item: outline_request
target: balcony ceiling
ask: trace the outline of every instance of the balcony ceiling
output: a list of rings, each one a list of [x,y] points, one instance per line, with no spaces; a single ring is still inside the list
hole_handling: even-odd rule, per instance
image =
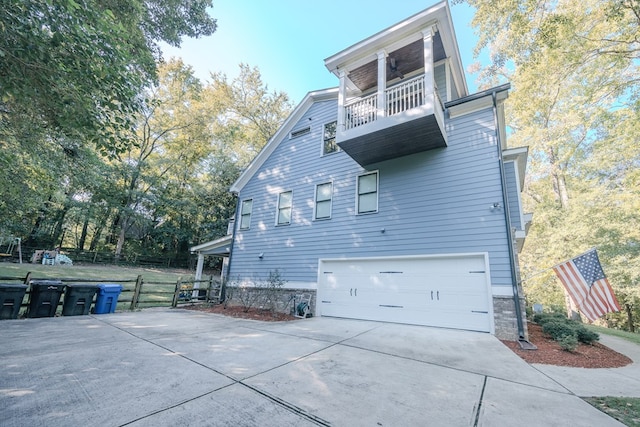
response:
[[[389,53],[387,59],[387,82],[395,79],[402,75],[406,76],[413,72],[424,68],[423,40],[418,40],[393,52]],[[377,61],[375,60],[366,64],[351,71],[348,76],[349,80],[361,91],[364,92],[377,86]],[[434,62],[445,59],[446,55],[439,32],[436,32],[433,38],[434,54]],[[396,72],[391,70],[391,58],[395,59],[397,68]]]

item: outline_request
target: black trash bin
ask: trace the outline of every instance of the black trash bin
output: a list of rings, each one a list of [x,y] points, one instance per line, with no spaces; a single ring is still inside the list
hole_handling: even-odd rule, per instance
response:
[[[54,317],[62,294],[65,286],[60,280],[35,280],[31,282],[31,290],[27,317],[31,318],[48,317]]]
[[[20,307],[27,289],[27,285],[19,284],[0,284],[0,320],[9,319],[16,319],[19,313]]]
[[[90,308],[98,288],[97,285],[91,284],[68,284],[65,289],[62,314],[64,316],[86,315],[89,314]]]

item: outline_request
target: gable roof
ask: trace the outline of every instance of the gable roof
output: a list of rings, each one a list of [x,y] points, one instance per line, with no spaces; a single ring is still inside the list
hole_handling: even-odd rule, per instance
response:
[[[238,194],[248,182],[280,144],[280,143],[286,139],[289,133],[313,104],[317,102],[326,100],[337,99],[338,95],[338,88],[331,88],[322,90],[309,92],[296,108],[293,111],[278,130],[270,139],[260,152],[243,172],[230,188],[230,192]]]

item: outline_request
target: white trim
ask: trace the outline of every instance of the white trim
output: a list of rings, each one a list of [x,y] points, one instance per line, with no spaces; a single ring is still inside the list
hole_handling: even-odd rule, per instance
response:
[[[260,152],[232,185],[229,190],[234,193],[239,193],[254,175],[258,172],[260,168],[269,157],[276,149],[283,140],[288,140],[287,135],[300,120],[311,106],[317,102],[334,99],[338,98],[338,88],[331,88],[318,91],[309,92],[297,107],[293,111],[274,135],[267,143]]]
[[[285,190],[278,193],[278,197],[276,206],[275,225],[278,226],[286,226],[291,224],[293,220],[293,190]],[[291,206],[289,207],[290,211],[289,223],[279,223],[279,214],[281,210],[280,205],[280,201],[281,195],[287,193],[291,193]]]
[[[330,120],[332,121],[325,122],[322,124],[321,137],[321,144],[320,151],[321,157],[327,156],[341,151],[341,149],[337,144],[338,122],[338,120]],[[333,151],[329,153],[325,153],[325,126],[332,123],[336,123],[335,131],[335,135],[334,135],[336,150]]]
[[[318,286],[316,282],[291,281],[287,281],[282,287],[281,289],[284,290],[290,289],[295,290],[317,290]],[[261,288],[258,286],[251,286],[247,283],[254,283],[249,279],[244,279],[237,282],[239,286],[227,285],[230,287],[237,288],[241,287],[246,288]]]
[[[366,215],[375,213],[379,212],[379,198],[380,188],[379,181],[380,177],[379,170],[372,171],[368,171],[361,173],[356,176],[356,181],[355,204],[355,211],[356,215]],[[376,207],[375,211],[360,212],[360,208],[359,197],[360,196],[359,189],[359,178],[368,175],[372,174],[376,174]]]
[[[525,147],[519,147],[503,150],[503,157],[504,161],[516,161],[518,166],[517,170],[520,187],[521,190],[524,186],[526,168],[528,156],[528,147],[524,146]]]
[[[252,214],[253,206],[253,198],[249,198],[241,200],[240,205],[240,207],[238,229],[242,231],[249,230],[251,227]],[[249,223],[247,227],[245,228],[242,227],[243,205],[246,201],[251,201],[251,207],[249,213]]]
[[[328,220],[332,218],[333,192],[334,186],[332,181],[326,181],[328,182],[323,182],[315,185],[314,190],[314,195],[313,218],[314,221],[319,221]],[[330,184],[331,188],[331,196],[329,200],[329,206],[330,204],[329,213],[329,217],[317,218],[317,193],[318,187],[322,185],[327,185],[325,184]]]
[[[458,84],[461,96],[465,96],[468,92],[463,68],[448,1],[444,0],[408,18],[377,33],[372,36],[349,47],[325,59],[325,67],[337,76],[348,65],[347,71],[365,63],[375,60],[376,52],[383,48],[389,51],[395,50],[395,46],[404,46],[408,40],[419,40],[424,29],[437,25],[446,54],[455,61],[455,74],[454,78]]]

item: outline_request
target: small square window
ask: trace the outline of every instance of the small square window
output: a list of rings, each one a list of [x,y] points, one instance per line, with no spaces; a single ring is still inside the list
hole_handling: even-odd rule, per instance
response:
[[[336,142],[336,137],[337,121],[333,121],[324,125],[323,138],[323,155],[325,155],[334,152],[339,151],[340,149]]]
[[[378,212],[378,172],[374,172],[359,176],[358,175],[357,184],[357,214]]]
[[[315,214],[314,219],[327,219],[331,218],[332,198],[332,183],[324,183],[316,186],[315,205]]]
[[[240,219],[240,223],[239,230],[245,230],[250,228],[251,215],[252,209],[252,199],[242,200],[241,206]]]
[[[279,193],[278,202],[277,217],[276,221],[276,225],[283,225],[290,224],[291,220],[292,208],[292,191]]]

